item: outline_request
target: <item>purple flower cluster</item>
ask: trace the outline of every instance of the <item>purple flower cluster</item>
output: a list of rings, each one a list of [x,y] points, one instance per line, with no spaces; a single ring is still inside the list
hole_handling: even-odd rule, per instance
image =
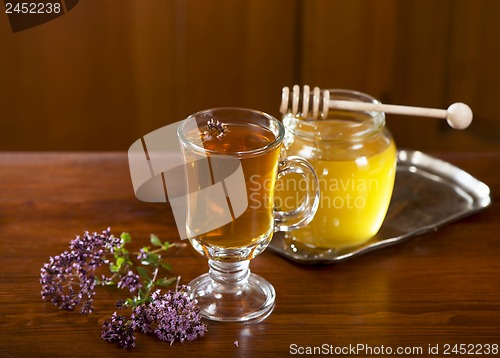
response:
[[[161,295],[160,290],[155,291],[151,296],[151,301],[134,308],[130,319],[125,319],[115,313],[109,321],[103,323],[102,338],[107,341],[117,343],[120,347],[127,348],[135,347],[135,338],[131,332],[137,330],[147,334],[152,333],[160,340],[172,343],[176,340],[183,341],[185,340],[192,341],[204,335],[207,329],[206,325],[201,322],[201,317],[199,313],[199,309],[196,305],[197,302],[189,297],[187,293],[188,288],[185,286],[180,286],[176,292],[170,291],[165,294]]]
[[[181,342],[185,340],[192,341],[206,332],[206,325],[201,322],[201,317],[199,313],[199,309],[196,305],[197,301],[190,298],[187,292],[188,288],[185,286],[180,286],[176,292],[170,291],[163,295],[160,294],[160,290],[155,291],[152,295],[151,303],[148,305],[146,315],[147,317],[146,322],[154,322],[146,331],[152,330],[155,323],[154,333],[160,340],[172,343],[177,339]]]
[[[214,119],[210,119],[207,123],[207,127],[209,132],[213,132],[217,133],[216,138],[220,139],[226,135],[229,130],[227,129],[227,125],[219,122],[220,121],[214,121]]]
[[[119,288],[128,288],[130,292],[133,292],[141,288],[142,286],[139,275],[138,275],[133,272],[129,270],[126,275],[123,276],[119,282],[117,286]]]
[[[103,264],[108,263],[105,256],[121,245],[121,240],[112,236],[109,228],[100,234],[85,232],[83,236],[78,236],[70,242],[69,251],[65,251],[59,255],[49,258],[49,262],[44,264],[41,270],[40,282],[42,285],[42,298],[49,300],[61,309],[70,310],[74,310],[78,304],[82,304],[81,311],[82,314],[87,314],[93,311],[92,303],[96,285],[95,274],[96,269]]]
[[[148,254],[148,252],[144,249],[146,248],[141,248],[138,255],[137,256],[137,260],[139,260],[141,262],[145,260],[147,260]]]
[[[121,347],[125,349],[129,349],[135,347],[135,337],[133,333],[132,321],[126,317],[118,315],[115,311],[110,320],[103,323],[102,338],[107,341],[113,343],[117,343]]]

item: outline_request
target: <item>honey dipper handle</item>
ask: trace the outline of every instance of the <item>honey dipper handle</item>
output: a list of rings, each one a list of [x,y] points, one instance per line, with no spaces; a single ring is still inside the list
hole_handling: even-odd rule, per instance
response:
[[[418,116],[439,118],[443,119],[447,119],[449,125],[455,129],[465,129],[471,124],[473,116],[472,111],[468,105],[460,102],[452,104],[447,110],[431,108],[383,104],[338,100],[329,100],[329,109],[339,109],[359,111],[378,111],[388,113],[404,115]]]
[[[473,115],[471,108],[466,104],[459,102],[452,104],[446,109],[439,109],[398,105],[340,100],[331,100],[329,90],[320,91],[319,87],[315,87],[311,92],[309,86],[305,85],[301,94],[299,85],[294,85],[291,92],[288,87],[283,87],[282,92],[282,99],[280,108],[280,112],[284,114],[289,113],[295,116],[300,115],[305,118],[317,119],[320,115],[324,118],[327,117],[329,109],[339,109],[357,111],[376,111],[395,114],[416,116],[431,117],[446,119],[449,125],[455,129],[465,129],[472,123]],[[299,106],[300,101],[302,104],[301,112]]]
[[[448,114],[446,110],[420,107],[412,107],[400,105],[395,105],[376,103],[359,102],[342,100],[329,100],[329,109],[337,109],[359,111],[375,111],[395,114],[420,116],[440,118],[447,118]]]

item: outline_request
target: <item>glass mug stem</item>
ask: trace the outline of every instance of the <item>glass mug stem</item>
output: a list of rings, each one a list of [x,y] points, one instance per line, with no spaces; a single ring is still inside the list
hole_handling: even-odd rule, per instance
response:
[[[209,272],[196,278],[189,283],[191,295],[195,297],[201,314],[204,318],[216,321],[233,322],[257,322],[263,320],[273,311],[276,294],[274,287],[265,279],[251,272],[249,268],[250,260],[235,262],[223,262],[209,259]]]

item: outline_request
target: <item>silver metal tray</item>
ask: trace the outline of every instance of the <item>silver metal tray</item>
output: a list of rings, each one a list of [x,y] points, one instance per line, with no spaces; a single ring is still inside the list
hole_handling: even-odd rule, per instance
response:
[[[339,262],[373,250],[398,243],[405,239],[426,233],[448,223],[483,209],[491,204],[490,192],[489,187],[466,172],[449,163],[430,156],[418,151],[400,150],[398,154],[397,172],[394,191],[386,218],[378,234],[367,242],[358,246],[340,249],[334,249],[316,248],[296,242],[293,238],[293,232],[287,234],[282,232],[275,233],[268,249],[296,262],[310,264]]]

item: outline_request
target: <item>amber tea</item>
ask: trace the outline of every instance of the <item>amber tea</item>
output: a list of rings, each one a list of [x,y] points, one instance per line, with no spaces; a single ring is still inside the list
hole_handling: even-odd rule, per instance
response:
[[[231,249],[245,248],[252,250],[262,245],[266,246],[272,237],[274,217],[273,213],[274,193],[274,184],[276,180],[278,162],[281,146],[277,146],[271,150],[258,150],[265,148],[275,141],[275,135],[268,129],[255,125],[234,123],[227,126],[227,133],[220,139],[203,127],[199,128],[202,137],[202,141],[209,164],[213,171],[214,161],[210,159],[215,153],[219,159],[220,154],[239,158],[243,172],[246,189],[246,193],[240,193],[247,196],[248,207],[240,216],[236,217],[232,214],[233,219],[230,223],[208,232],[200,233],[189,231],[204,226],[191,222],[193,219],[188,216],[187,228],[192,241],[193,246],[207,256],[211,256],[207,252],[210,248]],[[188,187],[194,187],[208,180],[213,182],[213,178],[206,178],[206,171],[199,167],[202,162],[194,160],[187,168]],[[192,195],[189,200],[190,211],[203,206],[204,203],[197,202],[200,198]],[[212,204],[211,210],[215,211],[219,209]],[[206,220],[210,220],[210,215],[206,215]],[[226,197],[228,203],[230,204],[230,198]]]

